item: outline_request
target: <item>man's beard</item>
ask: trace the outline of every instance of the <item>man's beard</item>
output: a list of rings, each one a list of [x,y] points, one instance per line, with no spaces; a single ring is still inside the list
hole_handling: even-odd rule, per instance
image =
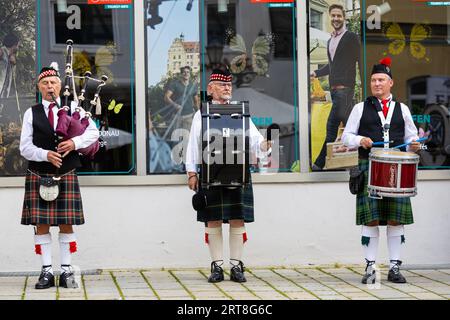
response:
[[[333,23],[333,26],[335,30],[341,30],[343,28],[344,24],[345,23]]]

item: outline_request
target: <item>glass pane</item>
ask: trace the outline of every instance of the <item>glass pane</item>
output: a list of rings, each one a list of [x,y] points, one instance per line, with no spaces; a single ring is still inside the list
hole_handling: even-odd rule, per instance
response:
[[[322,12],[324,31],[314,25],[314,10],[310,10],[309,47],[309,61],[311,74],[310,89],[310,156],[312,171],[331,170],[337,170],[356,165],[358,160],[357,150],[351,150],[345,147],[340,139],[345,127],[346,122],[354,105],[362,100],[361,80],[364,69],[361,60],[362,49],[361,45],[360,10],[360,1],[340,1],[338,7],[332,6],[338,1],[309,0],[310,7]]]
[[[0,176],[9,176],[24,175],[27,164],[26,160],[20,155],[19,146],[23,115],[27,108],[35,103],[35,42],[36,36],[35,27],[36,7],[34,1],[24,0],[13,1],[7,0],[0,0],[0,118]]]
[[[322,13],[316,10],[312,9],[311,8],[310,15],[310,26],[317,29],[322,30]]]
[[[148,91],[147,97],[149,136],[148,173],[184,173],[183,152],[186,147],[193,115],[200,105],[201,96],[206,99],[207,80],[214,67],[227,66],[233,74],[233,100],[238,101],[250,100],[250,113],[257,128],[264,129],[275,123],[280,126],[280,149],[278,161],[270,163],[274,171],[288,171],[298,158],[296,62],[295,33],[295,3],[291,1],[275,4],[256,1],[221,1],[180,1],[146,2],[147,30]],[[181,73],[180,67],[189,66],[189,72]]]
[[[64,82],[64,68],[66,60],[66,41],[71,38],[74,42],[73,67],[75,77],[72,82],[75,90],[71,90],[71,100],[79,95],[82,81],[80,77],[87,71],[91,71],[94,78],[99,79],[103,74],[109,77],[107,84],[101,91],[99,104],[92,110],[101,135],[101,148],[92,161],[82,157],[83,167],[79,171],[86,174],[127,174],[134,173],[134,83],[133,58],[134,54],[133,35],[133,5],[131,0],[121,1],[122,5],[106,5],[99,1],[95,2],[78,0],[60,1],[1,1],[0,24],[0,38],[2,42],[0,69],[0,175],[23,175],[26,168],[26,160],[20,156],[19,147],[22,118],[25,111],[41,100],[35,88],[37,71],[43,66],[47,66],[53,61],[58,63]],[[86,100],[83,107],[89,111],[98,83],[90,80],[86,93]]]
[[[147,51],[147,97],[148,131],[148,173],[155,174],[166,174],[181,173],[185,171],[182,154],[186,147],[193,115],[199,107],[200,95],[199,79],[200,71],[199,20],[199,12],[198,1],[144,1],[146,11]]]
[[[366,65],[368,69],[383,56],[390,56],[392,60],[392,70],[394,81],[393,94],[402,102],[409,106],[420,135],[430,137],[424,142],[427,149],[420,152],[420,169],[450,168],[450,63],[448,58],[450,54],[450,6],[448,2],[440,1],[384,1],[388,4],[380,5],[379,1],[367,0],[362,3],[367,12],[366,21]],[[370,86],[366,85],[367,94],[370,94]]]
[[[251,119],[264,136],[269,125],[279,125],[278,159],[272,159],[268,172],[289,172],[293,168],[298,171],[298,110],[296,64],[296,1],[281,1],[275,4],[268,1],[202,1],[204,6],[201,27],[204,35],[202,43],[203,57],[202,91],[206,90],[207,80],[213,68],[220,66],[227,66],[233,75],[233,82],[232,101],[249,101]],[[253,169],[256,171],[267,172],[267,169],[261,170],[259,162]]]
[[[106,84],[100,91],[100,104],[94,106],[89,103],[93,98],[100,81],[89,80],[85,95],[86,99],[83,106],[87,110],[92,111],[93,117],[100,131],[101,147],[92,161],[82,157],[83,167],[78,171],[83,174],[135,174],[134,127],[134,65],[133,1],[121,1],[122,5],[109,5],[102,1],[67,0],[62,2],[58,1],[38,1],[37,38],[38,55],[37,68],[49,65],[53,60],[59,64],[62,81],[65,82],[64,73],[66,50],[66,40],[73,40],[73,57],[74,89],[71,98],[80,94],[84,73],[89,70],[92,74],[92,78],[99,80],[105,74],[108,78]]]

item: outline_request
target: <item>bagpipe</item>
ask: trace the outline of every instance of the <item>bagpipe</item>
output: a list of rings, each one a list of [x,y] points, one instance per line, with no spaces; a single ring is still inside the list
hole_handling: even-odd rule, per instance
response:
[[[106,85],[108,78],[106,75],[102,75],[100,79],[92,78],[92,75],[90,71],[86,71],[82,77],[78,77],[73,74],[73,41],[69,39],[66,42],[67,46],[66,57],[64,91],[63,93],[64,99],[64,103],[62,107],[57,103],[55,95],[52,100],[57,104],[59,110],[57,114],[58,116],[58,120],[55,132],[61,141],[64,141],[83,134],[89,125],[89,120],[92,116],[93,109],[99,102],[100,94],[102,87]],[[79,95],[77,105],[73,114],[69,115],[70,108],[69,103],[69,98],[71,94],[71,84],[72,88],[73,96],[76,97],[74,78],[78,78],[85,79]],[[80,112],[86,99],[85,96],[89,80],[94,81],[98,83],[96,90],[87,110],[85,109],[85,114],[83,118],[81,118]],[[99,150],[100,144],[97,139],[94,143],[87,147],[77,150],[81,154],[91,159],[93,159],[96,152]]]

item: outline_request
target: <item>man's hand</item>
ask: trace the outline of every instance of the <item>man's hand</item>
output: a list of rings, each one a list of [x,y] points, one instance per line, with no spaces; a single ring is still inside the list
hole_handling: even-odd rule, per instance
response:
[[[267,152],[272,146],[272,142],[267,140],[265,140],[261,142],[260,147],[261,151]]]
[[[58,153],[63,153],[62,157],[64,158],[67,154],[74,150],[75,150],[75,145],[73,141],[73,140],[70,139],[59,143],[57,150]]]
[[[365,138],[361,139],[360,144],[364,149],[368,149],[371,148],[373,143],[372,139],[371,139],[367,137],[363,137]]]
[[[16,65],[16,56],[13,54],[12,53],[9,57],[9,61],[12,65]]]
[[[52,151],[48,151],[47,157],[48,161],[54,165],[55,167],[60,168],[62,164],[62,158],[60,154],[56,152]]]
[[[420,146],[421,146],[420,142],[416,142],[416,140],[413,140],[409,146],[409,151],[414,152],[416,152],[420,150]]]
[[[174,108],[175,106],[176,111],[180,111],[182,108],[182,106],[180,104],[174,103]]]
[[[188,175],[188,185],[190,190],[197,191],[198,189],[198,179],[197,174],[193,172],[189,172]]]

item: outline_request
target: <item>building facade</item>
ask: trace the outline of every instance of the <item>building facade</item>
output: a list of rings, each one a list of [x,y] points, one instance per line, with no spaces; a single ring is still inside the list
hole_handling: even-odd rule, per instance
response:
[[[370,67],[386,56],[393,58],[394,95],[409,106],[421,134],[429,137],[420,155],[417,197],[411,198],[416,222],[406,228],[407,246],[404,259],[407,264],[450,264],[448,235],[450,212],[448,204],[450,173],[450,63],[447,58],[450,45],[450,7],[443,1],[426,2],[362,0],[256,1],[211,0],[197,1],[68,0],[0,1],[3,8],[15,7],[15,16],[6,16],[7,10],[0,11],[0,39],[4,56],[14,56],[14,60],[1,60],[0,85],[2,92],[0,103],[0,222],[6,229],[1,234],[0,271],[28,270],[33,268],[35,257],[29,239],[33,229],[19,225],[26,163],[17,151],[23,112],[40,98],[35,91],[34,80],[39,69],[53,61],[64,67],[67,38],[74,41],[73,71],[79,76],[89,69],[95,77],[108,74],[109,80],[101,95],[101,106],[95,116],[102,138],[102,146],[93,161],[84,161],[80,176],[87,223],[78,228],[81,268],[191,266],[202,266],[208,263],[207,250],[202,241],[202,225],[196,222],[182,160],[179,155],[186,147],[185,133],[175,131],[179,120],[163,99],[168,82],[177,77],[181,66],[192,66],[191,82],[199,88],[200,99],[204,100],[208,76],[214,67],[226,65],[233,74],[233,100],[249,100],[252,120],[262,132],[275,122],[280,128],[276,159],[268,170],[261,170],[258,162],[252,167],[255,197],[255,223],[248,224],[247,265],[285,265],[331,263],[361,263],[360,230],[355,224],[355,199],[348,189],[348,168],[355,159],[353,153],[328,152],[324,170],[314,173],[311,168],[324,142],[331,101],[328,77],[310,79],[310,72],[328,64],[327,45],[332,27],[327,8],[337,2],[346,9],[346,27],[359,36],[361,62],[355,75],[354,104],[370,94]],[[12,51],[4,40],[9,33],[21,39],[17,51]],[[95,87],[88,87],[87,96],[92,95]],[[381,260],[388,255],[385,249],[380,252]],[[74,87],[79,91],[80,81]]]
[[[200,69],[200,62],[199,43],[195,41],[184,41],[184,36],[181,34],[179,38],[175,38],[172,44],[169,49],[168,54],[168,63],[167,65],[168,75],[171,75],[179,73],[181,67],[187,66],[191,67],[193,73],[198,73]]]

